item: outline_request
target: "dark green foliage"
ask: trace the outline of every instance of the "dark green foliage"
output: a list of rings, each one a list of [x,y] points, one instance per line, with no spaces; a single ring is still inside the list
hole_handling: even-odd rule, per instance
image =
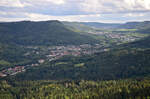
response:
[[[31,52],[29,48],[28,50],[26,47],[14,45],[8,44],[10,45],[6,44],[0,44],[0,70],[6,69],[6,68],[10,67],[14,67],[16,65],[24,65],[33,63],[37,62],[37,61],[39,58],[39,56],[34,54],[31,56],[33,57],[29,56],[25,56],[25,53],[30,52]]]
[[[99,41],[97,41],[91,37],[83,35],[80,34],[72,31],[66,28],[61,22],[57,21],[52,21],[38,22],[22,21],[24,22],[20,22],[4,23],[0,23],[0,38],[1,36],[0,42],[5,44],[7,41],[7,44],[11,44],[26,45],[58,45],[75,44],[75,45],[89,43],[95,43]]]
[[[38,67],[32,68],[28,70],[24,73],[19,74],[13,77],[12,78],[12,79],[21,80],[30,80],[49,79],[54,79],[52,80],[61,79],[71,79],[78,80],[82,79],[89,80],[107,80],[114,79],[127,78],[131,78],[142,77],[150,75],[150,52],[149,37],[139,41],[137,41],[129,44],[123,45],[120,46],[115,49],[105,52],[101,53],[97,53],[94,55],[78,57],[67,56],[55,61],[45,63]],[[32,60],[34,59],[30,58],[28,59]]]
[[[1,81],[0,84],[0,99],[149,99],[150,97],[150,81],[145,79],[146,80],[122,80],[114,81],[116,80],[108,81],[83,81],[85,80],[79,81],[45,81],[47,80],[41,81],[27,81],[21,82]]]
[[[150,37],[145,38],[145,39],[127,44],[118,46],[112,50],[100,53],[96,53],[93,55],[77,57],[70,56],[66,56],[54,61],[49,62],[47,61],[43,64],[36,67],[27,68],[26,72],[18,73],[17,75],[1,78],[0,83],[0,99],[150,99],[150,79],[144,79],[144,77],[150,78],[150,43]],[[0,26],[0,42],[3,44],[0,44],[0,70],[1,70],[12,65],[25,64],[30,64],[39,59],[40,56],[24,56],[24,54],[30,50],[23,46],[18,45],[58,45],[75,44],[75,45],[87,43],[96,43],[97,41],[90,37],[73,32],[65,28],[63,24],[57,21],[37,22],[31,22],[23,21],[25,22],[1,23]],[[118,80],[126,78],[133,78],[130,80]],[[103,80],[112,80],[110,81],[101,81]],[[34,79],[36,81],[30,81]],[[53,80],[55,81],[48,81]]]
[[[92,28],[92,27],[85,25],[79,22],[66,22],[66,21],[62,23],[65,25],[70,29],[74,31],[81,32],[88,32],[95,29]]]
[[[67,79],[78,80],[82,79],[89,80],[109,80],[113,79],[130,78],[139,78],[144,77],[150,75],[150,61],[147,60],[150,60],[150,50],[146,50],[142,51],[138,50],[133,50],[127,49],[129,50],[118,50],[102,53],[98,53],[94,55],[90,56],[84,56],[79,58],[71,57],[65,57],[61,59],[54,61],[50,63],[42,64],[44,65],[34,68],[30,69],[26,72],[15,76],[16,77],[12,77],[12,79],[21,80],[32,80],[47,79],[51,79],[55,80],[59,79],[60,80]],[[63,62],[65,62],[65,64],[59,64]],[[81,64],[82,64],[82,66],[78,66]]]
[[[21,47],[13,45],[0,44],[0,60],[1,62],[0,66],[0,70],[4,68],[10,67],[13,66],[13,65],[18,63],[22,61],[22,62],[25,61],[23,62],[28,61],[30,61],[28,59],[23,56],[23,54],[25,51],[26,50]]]
[[[145,49],[150,48],[150,36],[145,38],[144,38],[140,40],[129,43],[121,45],[121,48],[125,49],[129,48],[128,49],[132,48],[136,48],[136,49],[140,48]],[[117,48],[120,48],[120,46],[118,47],[117,45]]]

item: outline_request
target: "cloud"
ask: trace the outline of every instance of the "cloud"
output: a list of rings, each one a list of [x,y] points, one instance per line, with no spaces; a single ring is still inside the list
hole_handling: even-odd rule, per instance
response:
[[[1,17],[0,21],[15,20],[43,20],[52,19],[75,21],[102,21],[109,22],[107,21],[114,22],[121,22],[133,20],[138,20],[139,17],[141,21],[146,19],[149,20],[148,17],[150,17],[150,7],[150,0],[0,0],[0,17]]]
[[[128,13],[123,16],[125,17],[141,17],[145,16],[145,13]]]
[[[51,2],[58,5],[66,3],[65,2],[65,0],[47,0],[45,1]]]
[[[87,0],[83,2],[82,3],[83,9],[81,10],[91,13],[93,12],[98,13],[123,13],[134,12],[149,11],[150,11],[150,0]]]
[[[0,6],[9,7],[24,7],[24,5],[19,1],[21,0],[14,0],[16,1],[12,0],[0,0]]]
[[[132,10],[134,8],[146,10],[150,10],[150,0],[124,0],[125,2],[128,6],[127,9],[129,6]]]
[[[35,13],[31,13],[15,12],[11,12],[13,13],[7,12],[9,13],[4,12],[0,12],[1,13],[3,14],[1,15],[0,16],[0,21],[6,21],[4,22],[13,21],[17,21],[26,20],[39,21],[54,20],[69,21],[85,21],[83,22],[88,21],[92,21],[92,19],[96,19],[95,20],[101,17],[101,16],[100,14],[96,14],[92,15],[93,14],[89,15],[74,15],[58,16],[48,15]]]

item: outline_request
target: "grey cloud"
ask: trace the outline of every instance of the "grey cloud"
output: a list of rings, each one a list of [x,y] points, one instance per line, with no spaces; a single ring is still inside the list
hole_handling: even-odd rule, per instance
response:
[[[0,0],[0,14],[1,20],[4,19],[11,18],[16,20],[23,19],[35,20],[34,19],[38,20],[38,18],[49,19],[55,19],[55,17],[61,20],[67,20],[91,21],[119,21],[132,20],[133,18],[136,19],[140,17],[142,19],[140,20],[148,19],[149,14],[146,14],[150,12],[150,0]],[[138,15],[138,13],[145,15],[143,16],[133,16],[133,14]],[[96,15],[101,15],[101,17]]]

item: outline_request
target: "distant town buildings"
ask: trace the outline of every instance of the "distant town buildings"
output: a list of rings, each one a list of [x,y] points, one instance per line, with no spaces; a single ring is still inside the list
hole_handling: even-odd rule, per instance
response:
[[[8,75],[14,75],[18,73],[26,71],[25,70],[25,66],[17,66],[13,68],[9,68],[4,70],[0,72],[0,77],[4,77]]]
[[[15,75],[21,72],[27,71],[25,70],[28,68],[38,66],[42,64],[47,61],[51,61],[56,60],[62,57],[67,55],[78,56],[90,54],[94,54],[93,53],[102,51],[104,51],[99,49],[103,46],[99,44],[92,45],[88,44],[82,44],[84,45],[80,45],[76,46],[75,45],[59,46],[52,46],[39,50],[38,51],[39,47],[35,46],[36,47],[32,46],[25,47],[30,49],[30,52],[26,52],[24,55],[24,56],[29,57],[33,55],[39,55],[44,57],[46,58],[42,58],[38,60],[37,59],[37,63],[33,63],[22,66],[12,66],[12,68],[8,68],[3,70],[4,71],[0,71],[0,77],[4,77],[10,75]]]

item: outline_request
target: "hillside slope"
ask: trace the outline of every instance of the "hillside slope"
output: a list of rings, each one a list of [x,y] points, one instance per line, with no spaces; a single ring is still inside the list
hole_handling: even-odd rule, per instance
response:
[[[121,45],[124,49],[124,47],[127,48],[125,47],[132,48],[137,48],[135,49],[140,48],[141,48],[145,49],[146,47],[146,49],[149,48],[150,48],[150,36],[147,37],[142,39],[134,42],[132,42],[128,44]]]
[[[68,29],[70,29],[77,32],[88,32],[94,30],[92,27],[82,24],[79,22],[71,22],[63,21],[62,23],[68,27]]]
[[[111,23],[107,23],[93,22],[66,22],[68,21],[62,23],[68,26],[73,27],[76,29],[83,31],[89,31],[94,30],[99,28],[102,29],[110,29],[115,28],[123,24]]]
[[[88,80],[110,80],[114,79],[133,78],[137,78],[146,77],[150,75],[150,52],[149,45],[150,44],[146,43],[143,48],[140,42],[149,42],[148,39],[143,39],[145,40],[138,41],[133,44],[125,45],[121,47],[114,49],[110,51],[99,53],[94,54],[94,55],[78,57],[74,57],[68,56],[52,62],[44,64],[42,66],[30,69],[25,73],[16,76],[14,79],[19,80],[30,80],[49,79],[58,80],[68,79],[79,80],[83,79]],[[135,44],[137,43],[141,45],[139,45]]]
[[[61,22],[57,21],[53,21],[37,22],[24,21],[20,22],[16,22],[4,23],[0,23],[0,38],[1,36],[0,42],[3,43],[11,44],[28,45],[55,45],[76,44],[93,43],[97,42],[96,40],[91,37],[83,35],[80,34],[72,31],[66,28]]]

